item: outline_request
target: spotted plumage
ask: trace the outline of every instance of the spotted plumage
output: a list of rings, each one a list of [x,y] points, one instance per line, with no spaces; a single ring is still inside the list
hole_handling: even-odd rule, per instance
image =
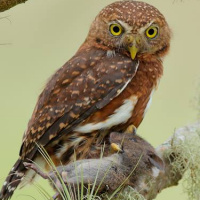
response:
[[[100,12],[92,24],[88,35],[85,41],[74,56],[50,78],[44,90],[40,95],[27,129],[24,135],[19,158],[6,180],[1,191],[0,199],[5,200],[9,199],[19,184],[25,182],[24,175],[30,176],[30,183],[35,175],[30,173],[24,166],[22,162],[33,160],[44,166],[46,166],[38,151],[38,145],[43,146],[47,151],[56,165],[65,164],[73,160],[74,152],[76,153],[76,159],[91,158],[97,158],[101,151],[101,147],[103,143],[109,143],[108,136],[110,131],[124,131],[131,123],[138,127],[142,121],[151,101],[152,95],[158,84],[163,72],[162,61],[169,49],[170,43],[170,30],[164,17],[157,9],[150,5],[142,2],[134,1],[120,1],[109,5]]]

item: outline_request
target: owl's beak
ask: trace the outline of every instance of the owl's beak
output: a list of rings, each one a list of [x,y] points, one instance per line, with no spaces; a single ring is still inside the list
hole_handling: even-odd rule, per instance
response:
[[[134,60],[138,51],[138,48],[134,45],[130,47],[129,45],[128,50],[129,50],[132,60]]]
[[[139,37],[132,34],[127,34],[125,37],[125,43],[127,47],[127,49],[130,53],[132,60],[134,60],[136,56],[139,49],[138,48],[140,42],[140,38]]]

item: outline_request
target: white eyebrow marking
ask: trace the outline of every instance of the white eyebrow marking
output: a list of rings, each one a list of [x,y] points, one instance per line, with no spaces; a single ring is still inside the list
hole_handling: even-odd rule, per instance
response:
[[[132,33],[131,32],[133,28],[133,27],[126,23],[120,20],[117,20],[109,22],[109,26],[112,24],[116,24],[117,23],[121,25],[123,27],[124,31],[124,32],[128,33]]]
[[[148,27],[152,25],[154,22],[154,20],[151,21],[151,22],[147,24],[148,26]]]
[[[139,29],[139,33],[141,34],[142,33],[154,23],[154,20],[150,21],[152,22],[146,24],[146,25]]]
[[[118,23],[122,25],[122,26],[128,34],[129,33],[132,31],[133,27],[126,23],[120,20],[117,20]]]

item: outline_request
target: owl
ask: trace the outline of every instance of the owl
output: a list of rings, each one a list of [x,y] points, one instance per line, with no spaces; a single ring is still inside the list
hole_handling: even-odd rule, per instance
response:
[[[80,47],[75,55],[58,70],[49,80],[39,98],[23,138],[18,160],[14,165],[5,181],[0,194],[0,199],[5,200],[10,199],[14,191],[18,185],[22,186],[29,182],[33,181],[35,174],[26,169],[23,163],[33,161],[37,163],[42,167],[46,167],[46,164],[40,153],[39,148],[41,146],[47,151],[56,166],[72,162],[76,153],[76,159],[86,159],[99,157],[103,143],[109,144],[109,133],[113,131],[122,132],[132,123],[136,128],[140,125],[151,102],[152,95],[157,87],[163,72],[162,62],[169,49],[171,33],[170,29],[163,15],[154,7],[146,3],[137,1],[126,0],[112,3],[103,9],[97,16],[91,25],[88,35],[84,43]]]

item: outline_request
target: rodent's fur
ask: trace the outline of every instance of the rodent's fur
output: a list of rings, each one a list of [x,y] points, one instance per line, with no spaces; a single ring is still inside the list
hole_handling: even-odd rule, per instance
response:
[[[74,162],[65,166],[61,166],[57,168],[64,182],[76,187],[79,184],[81,184],[81,180],[83,180],[84,186],[88,189],[88,184],[92,184],[96,181],[96,188],[100,186],[98,194],[105,192],[105,191],[112,192],[118,188],[122,183],[126,186],[128,185],[133,187],[137,186],[141,174],[148,175],[152,178],[154,178],[164,169],[164,165],[162,160],[156,154],[154,148],[147,142],[143,139],[137,135],[128,133],[118,133],[114,132],[110,134],[110,143],[118,146],[121,150],[107,157],[103,157],[102,159],[87,159]],[[50,172],[49,175],[56,184],[58,188],[62,189],[62,186],[58,180],[57,176],[52,172]],[[157,173],[153,173],[156,169]],[[77,175],[78,177],[78,183],[77,182]]]

